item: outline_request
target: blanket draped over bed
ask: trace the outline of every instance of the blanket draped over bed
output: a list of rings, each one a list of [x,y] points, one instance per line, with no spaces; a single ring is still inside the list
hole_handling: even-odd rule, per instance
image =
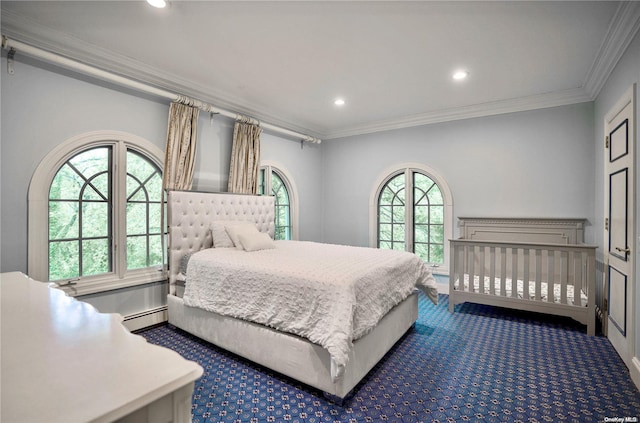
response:
[[[425,263],[415,255],[407,252],[296,241],[275,241],[276,248],[251,252],[230,248],[208,248],[192,255],[188,264],[184,302],[188,306],[254,322],[303,337],[325,348],[339,367],[344,370],[353,341],[368,333],[388,311],[411,294],[417,286],[437,305],[437,291],[434,277]]]

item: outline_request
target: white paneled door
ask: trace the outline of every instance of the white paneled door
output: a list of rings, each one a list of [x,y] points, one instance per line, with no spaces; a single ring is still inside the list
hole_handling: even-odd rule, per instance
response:
[[[631,358],[633,329],[633,295],[635,284],[634,272],[635,264],[635,191],[634,186],[635,179],[634,94],[635,86],[632,86],[605,117],[605,220],[605,234],[604,245],[606,249],[605,256],[607,261],[608,301],[607,335],[616,350],[629,367]]]

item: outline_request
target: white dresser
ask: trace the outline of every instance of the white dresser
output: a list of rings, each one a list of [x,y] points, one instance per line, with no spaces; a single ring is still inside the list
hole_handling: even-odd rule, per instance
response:
[[[186,360],[174,351],[147,343],[144,338],[130,333],[121,325],[122,317],[116,314],[102,314],[90,305],[77,300],[45,283],[35,281],[18,272],[0,274],[1,320],[0,345],[1,351],[1,385],[0,422],[5,423],[18,423],[59,422],[63,423],[104,422],[186,423],[191,421],[191,398],[195,381],[204,371],[197,363]]]

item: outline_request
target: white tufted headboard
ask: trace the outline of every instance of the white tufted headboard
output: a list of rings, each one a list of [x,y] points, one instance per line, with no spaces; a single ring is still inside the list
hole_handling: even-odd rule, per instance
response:
[[[169,294],[176,294],[176,279],[179,272],[181,259],[183,255],[201,250],[212,246],[212,241],[210,228],[212,221],[223,220],[238,220],[253,221],[261,232],[268,233],[273,239],[275,228],[274,223],[275,213],[274,198],[270,196],[265,196],[219,193],[211,193],[188,191],[169,191],[167,201],[169,233],[168,249],[169,279]]]

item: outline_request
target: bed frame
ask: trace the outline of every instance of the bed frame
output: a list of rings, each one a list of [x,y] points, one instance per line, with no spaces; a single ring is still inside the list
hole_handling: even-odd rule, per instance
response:
[[[338,369],[325,349],[303,338],[260,325],[184,305],[182,298],[184,287],[180,285],[178,275],[182,256],[211,246],[210,223],[216,220],[252,220],[259,230],[274,235],[274,199],[270,196],[261,196],[185,191],[169,191],[168,196],[169,249],[169,274],[168,317],[169,323],[222,348],[329,394],[329,398],[342,400],[409,329],[418,318],[418,297],[415,293],[392,309],[371,332],[354,342],[346,368]]]
[[[596,321],[595,253],[596,247],[583,244],[585,219],[531,219],[509,218],[459,218],[461,239],[451,240],[449,309],[452,313],[456,304],[470,302],[569,317],[587,326],[587,335],[595,335]],[[527,289],[518,291],[517,280],[526,281],[535,286],[535,294],[531,296]],[[553,285],[560,286],[560,299],[554,300]],[[581,289],[574,289],[573,298],[567,295],[567,284]],[[466,279],[472,281],[477,277],[480,285],[460,283]],[[587,296],[586,306],[581,298],[581,292]],[[546,295],[546,300],[542,300],[542,295]]]

